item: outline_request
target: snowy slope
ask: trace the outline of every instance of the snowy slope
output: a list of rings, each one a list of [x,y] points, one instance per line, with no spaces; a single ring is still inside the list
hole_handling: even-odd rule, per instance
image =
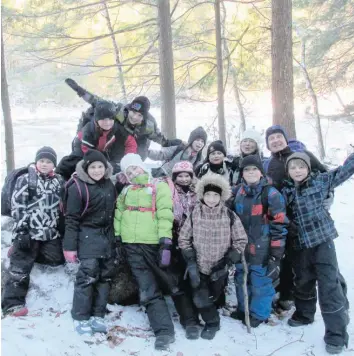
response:
[[[206,356],[231,356],[242,355],[257,356],[276,355],[297,356],[301,355],[316,356],[326,355],[323,342],[324,326],[318,311],[314,325],[301,328],[291,329],[284,319],[274,326],[262,325],[249,334],[241,323],[226,316],[221,317],[221,329],[213,341],[198,340],[192,341],[185,339],[183,331],[175,316],[176,341],[171,347],[170,352],[158,352],[153,349],[154,340],[144,311],[137,306],[130,307],[108,306],[112,312],[106,317],[112,329],[109,341],[101,335],[85,338],[79,336],[74,332],[70,311],[73,292],[74,271],[68,271],[65,267],[47,268],[35,265],[31,277],[31,286],[27,299],[29,316],[22,318],[7,317],[2,320],[2,354],[8,356],[26,355],[31,356],[151,355]],[[50,112],[34,117],[17,116],[15,123],[16,161],[18,166],[29,163],[38,147],[49,144],[57,150],[59,157],[68,154],[71,140],[75,131],[77,112],[70,112],[66,115]],[[353,213],[352,203],[354,199],[354,179],[337,189],[334,205],[331,210],[340,236],[336,241],[340,268],[348,283],[348,294],[352,307],[354,304],[354,282],[352,275],[354,268],[353,250],[354,246]],[[339,163],[344,158],[346,145],[354,138],[354,125],[338,123],[331,123],[326,137],[329,143],[337,148],[334,163]],[[185,106],[179,108],[180,116],[184,118],[178,125],[178,135],[186,140],[190,130],[198,125],[211,124],[213,117],[202,105],[197,111],[194,104],[188,111]],[[297,123],[300,138],[304,138],[311,148],[315,148],[314,136],[308,122],[299,119]],[[259,129],[266,128],[270,123],[270,117],[253,116],[249,121]],[[2,257],[5,257],[11,237],[7,231],[2,231]],[[353,342],[343,355],[354,355]],[[348,331],[352,341],[354,337],[354,325],[349,325]],[[234,305],[235,299],[232,294],[230,300]],[[193,113],[193,118],[188,119],[188,113]],[[353,307],[350,318],[354,320]],[[172,304],[171,313],[175,314]]]

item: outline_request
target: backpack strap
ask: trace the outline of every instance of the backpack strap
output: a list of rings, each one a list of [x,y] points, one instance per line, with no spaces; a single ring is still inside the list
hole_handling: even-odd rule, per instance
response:
[[[81,200],[84,204],[84,208],[82,212],[80,217],[82,217],[86,212],[88,208],[89,200],[89,196],[88,187],[86,183],[84,182],[82,182],[84,186],[85,189],[82,190],[81,188],[81,184],[77,178],[73,176],[73,180],[76,186],[80,196]]]

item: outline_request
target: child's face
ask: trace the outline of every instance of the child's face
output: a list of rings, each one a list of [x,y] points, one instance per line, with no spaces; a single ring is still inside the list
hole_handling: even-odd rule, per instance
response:
[[[255,166],[248,166],[243,169],[243,177],[247,184],[258,184],[262,176],[262,174],[260,170]]]
[[[191,146],[192,150],[196,152],[199,152],[204,147],[205,143],[203,139],[199,138],[199,139],[194,140]]]
[[[216,206],[220,203],[221,198],[220,194],[217,193],[212,191],[209,191],[205,193],[203,198],[204,200],[204,202],[207,206],[212,208]]]
[[[215,164],[221,164],[223,161],[225,157],[223,153],[220,151],[214,151],[209,154],[209,159],[210,163]]]
[[[136,125],[141,125],[143,120],[143,115],[140,113],[133,110],[130,110],[128,113],[128,120],[130,124],[135,126]]]
[[[88,174],[93,180],[97,181],[101,180],[104,176],[106,168],[105,167],[103,163],[99,161],[94,161],[96,162],[93,162],[89,165],[87,170]]]
[[[126,170],[126,172],[125,172],[128,179],[131,181],[138,176],[145,173],[143,169],[141,167],[135,166],[129,166]]]
[[[36,166],[39,172],[43,174],[47,174],[53,171],[54,169],[54,165],[52,161],[48,159],[44,158],[41,159],[36,162]]]
[[[241,152],[248,155],[253,153],[256,152],[257,148],[257,144],[254,140],[250,139],[245,139],[241,141],[240,146]]]
[[[191,175],[185,172],[181,172],[183,173],[179,173],[176,178],[176,184],[183,186],[189,186],[191,184],[192,180]]]
[[[100,120],[98,122],[98,126],[103,130],[107,131],[109,130],[113,127],[114,123],[114,119],[110,118],[104,118],[106,119]]]
[[[305,179],[306,179],[309,173],[309,170],[307,165],[303,160],[299,159],[294,159],[289,162],[288,169],[288,171],[290,178],[294,180],[294,182],[301,182]]]

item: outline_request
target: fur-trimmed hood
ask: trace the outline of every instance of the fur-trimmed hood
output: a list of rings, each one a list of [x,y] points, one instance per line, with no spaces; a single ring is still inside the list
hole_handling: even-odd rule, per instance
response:
[[[82,160],[78,162],[76,166],[76,173],[78,177],[79,178],[86,183],[90,184],[94,184],[98,183],[91,178],[90,178],[86,171],[83,168],[83,166],[84,160]],[[108,162],[107,163],[108,166],[105,172],[104,177],[106,179],[110,179],[113,173],[113,169],[112,165]]]
[[[214,185],[218,187],[222,190],[221,196],[221,200],[222,202],[226,202],[229,198],[231,195],[231,189],[228,180],[227,180],[222,176],[221,175],[210,172],[209,172],[203,176],[198,182],[196,186],[196,190],[197,196],[199,201],[203,200],[205,186],[209,185],[210,184]]]

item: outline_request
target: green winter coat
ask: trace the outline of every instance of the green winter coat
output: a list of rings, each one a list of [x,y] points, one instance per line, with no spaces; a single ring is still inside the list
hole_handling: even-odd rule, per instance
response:
[[[128,207],[152,208],[153,194],[151,187],[138,186],[149,183],[149,175],[145,174],[137,177],[133,180],[136,185],[131,185],[125,188],[119,196],[117,201],[114,222],[115,236],[121,236],[124,243],[158,244],[161,237],[172,238],[172,226],[174,218],[172,210],[173,203],[170,189],[167,183],[163,182],[158,182],[154,183],[156,190],[156,211],[154,214],[150,211],[128,210]]]

